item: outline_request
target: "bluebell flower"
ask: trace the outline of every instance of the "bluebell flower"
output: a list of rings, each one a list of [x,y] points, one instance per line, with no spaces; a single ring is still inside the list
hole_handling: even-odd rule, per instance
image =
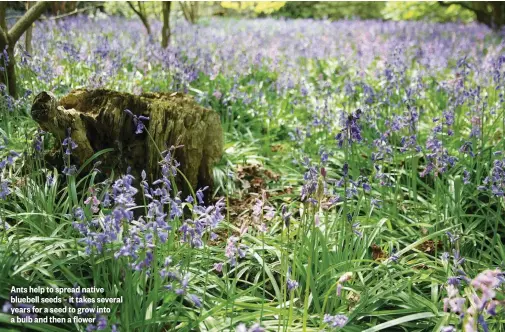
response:
[[[130,110],[126,109],[123,111],[132,116],[134,125],[136,126],[135,134],[139,134],[143,133],[144,129],[146,129],[145,125],[144,125],[143,121],[148,121],[149,119],[149,117],[141,116],[143,115],[138,116],[132,113]]]
[[[281,217],[284,222],[285,227],[288,228],[289,228],[290,224],[291,214],[292,213],[288,212],[286,204],[283,204],[281,208]]]
[[[21,155],[15,151],[11,150],[7,156],[7,164],[12,165],[14,164],[14,159],[19,157]]]
[[[202,303],[200,297],[199,299],[196,295],[192,294],[189,294],[190,301],[191,300],[194,304],[195,306],[199,308],[202,307]]]
[[[62,169],[62,173],[68,176],[71,176],[76,174],[77,173],[77,169],[75,165],[71,165],[69,166],[65,166],[63,170]]]
[[[287,287],[288,291],[292,291],[296,289],[297,287],[298,289],[299,283],[295,280],[293,280],[289,278],[287,280]]]
[[[67,130],[67,137],[63,140],[62,145],[63,146],[66,148],[65,153],[67,155],[71,155],[73,149],[74,150],[79,146],[72,140],[71,135],[71,130],[69,127]]]
[[[208,189],[208,186],[205,187],[197,190],[196,194],[197,200],[198,198],[198,203],[203,205],[204,203],[204,194],[203,192]]]
[[[0,182],[0,199],[6,199],[7,196],[11,193],[11,189],[9,187],[9,181],[7,180]]]
[[[12,305],[9,301],[5,301],[2,307],[2,312],[6,313],[10,313],[11,307],[12,309]]]
[[[347,324],[348,320],[348,317],[344,315],[339,314],[334,316],[328,315],[330,314],[325,314],[323,320],[323,322],[328,324],[332,327],[334,328],[339,327],[339,328],[343,327]]]
[[[107,327],[107,318],[105,316],[101,315],[99,315],[96,320],[97,322],[97,330],[105,330]]]

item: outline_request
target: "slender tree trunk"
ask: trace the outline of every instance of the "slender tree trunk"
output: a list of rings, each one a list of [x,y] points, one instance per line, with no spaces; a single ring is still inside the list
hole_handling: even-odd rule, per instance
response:
[[[195,24],[198,17],[198,3],[194,1],[184,2],[180,1],[179,4],[185,17],[186,21],[192,24]]]
[[[171,5],[171,1],[164,1],[163,3],[162,1],[163,11],[163,18],[162,37],[161,47],[165,48],[167,47],[170,41],[171,32],[170,27],[170,17]]]
[[[193,1],[190,3],[192,15],[192,23],[195,24],[198,18],[199,12],[198,13],[199,6],[198,2],[194,1]]]
[[[3,67],[3,71],[0,71],[0,83],[5,85],[7,88],[9,93],[12,97],[17,98],[16,78],[15,69],[14,47],[14,43],[9,42],[9,35],[4,31],[7,31],[6,12],[6,3],[2,2],[0,5],[0,25],[2,37],[0,37],[0,49],[1,55],[0,66]]]
[[[32,53],[32,41],[33,25],[32,24],[27,30],[25,34],[25,49],[27,53],[31,55]],[[27,1],[26,4],[26,10],[28,10],[31,8],[32,4],[32,2],[31,1]]]
[[[186,4],[181,1],[180,0],[179,5],[187,22],[191,23],[191,20],[189,16],[188,11],[185,5]]]
[[[145,16],[145,12],[143,9],[142,4],[139,0],[138,3],[139,9],[136,8],[131,1],[129,1],[127,2],[131,9],[135,12],[142,22],[145,27],[147,31],[148,35],[151,35],[151,28],[148,19],[146,14]]]
[[[37,2],[8,30],[6,19],[6,2],[0,2],[0,49],[1,55],[0,66],[3,67],[3,71],[0,71],[0,83],[5,84],[7,87],[10,95],[16,99],[18,95],[17,90],[15,64],[14,49],[16,44],[20,38],[33,24],[42,14],[49,4],[48,2]]]
[[[6,78],[8,82],[4,82],[8,87],[9,94],[14,98],[18,98],[17,85],[17,80],[16,76],[15,65],[14,48],[9,45],[7,49],[7,53],[9,58],[7,68],[7,73]]]

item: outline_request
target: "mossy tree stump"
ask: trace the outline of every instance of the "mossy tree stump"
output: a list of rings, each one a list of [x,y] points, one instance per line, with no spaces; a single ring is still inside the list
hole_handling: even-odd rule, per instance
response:
[[[190,96],[179,93],[145,93],[140,96],[102,89],[96,90],[79,89],[72,92],[58,101],[51,93],[43,92],[36,96],[31,110],[32,116],[42,129],[53,134],[60,143],[67,136],[67,128],[71,128],[71,138],[79,145],[72,153],[73,162],[81,165],[96,152],[108,148],[114,148],[114,152],[104,155],[101,168],[113,170],[117,173],[124,174],[129,166],[138,183],[142,170],[146,171],[149,180],[153,181],[161,176],[160,162],[162,158],[159,151],[168,150],[171,146],[184,145],[176,150],[174,157],[180,164],[180,168],[193,188],[208,186],[212,188],[212,166],[222,157],[223,143],[223,134],[219,116],[216,112],[199,106]],[[129,109],[134,115],[149,117],[148,121],[143,121],[149,133],[145,131],[137,135],[133,117],[124,110]],[[189,194],[189,187],[179,175],[176,180],[179,189],[185,194]]]

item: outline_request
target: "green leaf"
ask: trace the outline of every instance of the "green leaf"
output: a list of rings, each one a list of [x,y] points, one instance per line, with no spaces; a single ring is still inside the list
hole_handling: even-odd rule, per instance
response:
[[[364,331],[362,332],[373,332],[382,330],[408,322],[421,319],[435,317],[435,314],[428,312],[423,312],[425,313],[420,313],[406,316],[389,321],[375,326]]]

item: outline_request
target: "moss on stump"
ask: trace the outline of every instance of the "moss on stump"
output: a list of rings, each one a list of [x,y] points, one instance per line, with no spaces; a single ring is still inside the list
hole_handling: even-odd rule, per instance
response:
[[[160,177],[161,173],[159,162],[162,158],[159,152],[166,150],[173,146],[184,145],[175,151],[175,158],[180,164],[179,168],[184,174],[193,188],[207,186],[212,187],[212,166],[221,159],[223,147],[223,134],[219,116],[216,112],[199,106],[190,96],[179,93],[145,93],[139,96],[103,89],[94,90],[80,89],[72,92],[58,101],[51,93],[43,92],[37,95],[32,106],[32,116],[42,129],[51,133],[61,142],[66,136],[67,128],[71,128],[71,137],[79,145],[73,152],[73,161],[81,165],[96,152],[108,148],[114,148],[114,152],[105,155],[101,160],[103,169],[114,170],[116,174],[124,174],[129,165],[132,173],[138,180],[142,170],[146,171],[148,180],[152,181]],[[129,109],[135,115],[149,117],[144,123],[149,133],[135,134],[136,126],[131,115],[124,110]],[[188,185],[178,176],[177,180],[178,188],[183,190],[185,194],[189,193]]]

